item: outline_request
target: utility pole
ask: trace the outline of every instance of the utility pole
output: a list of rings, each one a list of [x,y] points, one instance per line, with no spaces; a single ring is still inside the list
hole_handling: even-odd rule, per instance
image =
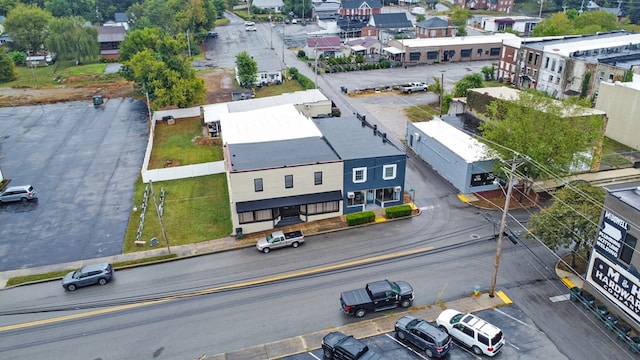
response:
[[[508,185],[506,195],[505,204],[503,210],[498,237],[496,254],[493,274],[489,292],[489,297],[494,297],[498,270],[500,263],[502,245],[506,224],[510,201],[513,189],[513,180],[515,171],[518,165],[524,163],[524,159],[518,160],[518,154],[516,153],[513,160],[511,162],[511,168],[508,175]]]
[[[541,17],[542,13],[544,0],[539,0],[540,2],[539,17]]]
[[[168,251],[170,255],[171,253],[165,229],[162,218],[162,215],[160,211],[156,200],[156,196],[154,191],[153,184],[151,180],[149,180],[149,183],[152,195],[154,202],[154,206],[156,210],[158,217],[160,226],[164,241]]]
[[[191,58],[191,51],[190,44],[189,33],[189,29],[187,29],[186,36],[187,34],[187,38],[188,48],[189,58]]]
[[[318,36],[316,33],[315,38],[315,47],[314,51],[315,55],[315,63],[314,67],[315,77],[315,85],[314,83],[316,90],[318,87],[317,83],[318,71],[318,67],[317,69],[318,61],[317,45],[318,41]]]
[[[283,66],[286,66],[285,61],[285,21],[283,17],[282,30],[282,58]]]

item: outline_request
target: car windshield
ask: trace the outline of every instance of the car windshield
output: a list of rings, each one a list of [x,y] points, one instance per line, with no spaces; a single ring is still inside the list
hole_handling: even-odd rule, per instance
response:
[[[77,270],[73,272],[72,278],[76,279],[80,277],[81,272],[78,270]]]
[[[456,315],[451,319],[451,323],[455,323],[460,322],[460,321],[464,315],[464,314],[461,313]]]
[[[400,289],[398,285],[394,282],[393,281],[389,281],[389,283],[393,292],[396,292],[394,293],[398,294],[400,293]]]
[[[270,234],[266,236],[266,240],[268,243],[272,243],[273,242],[273,238],[272,234]]]

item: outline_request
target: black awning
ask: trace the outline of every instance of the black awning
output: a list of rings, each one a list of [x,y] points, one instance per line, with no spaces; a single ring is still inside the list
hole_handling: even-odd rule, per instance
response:
[[[243,212],[260,210],[307,204],[324,202],[342,200],[343,198],[342,193],[339,189],[334,191],[285,197],[250,201],[236,203],[236,211],[239,213]]]

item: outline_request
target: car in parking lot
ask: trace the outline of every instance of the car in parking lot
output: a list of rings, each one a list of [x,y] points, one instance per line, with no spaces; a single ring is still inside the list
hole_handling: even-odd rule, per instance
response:
[[[254,26],[248,26],[244,28],[246,29],[244,30],[249,31],[257,31],[257,28]]]
[[[207,34],[207,38],[218,38],[218,33],[214,31],[209,31]]]
[[[80,287],[97,284],[102,285],[106,285],[111,279],[112,281],[114,271],[112,265],[108,263],[100,263],[85,266],[78,270],[70,272],[63,277],[62,284],[63,288],[69,291],[73,291]]]
[[[245,27],[251,26],[255,26],[255,22],[251,21],[245,21],[244,24]]]
[[[395,326],[395,334],[397,338],[414,346],[425,352],[428,357],[443,357],[448,353],[452,346],[452,340],[450,336],[436,326],[424,320],[416,318],[412,316],[406,315],[397,320]]]
[[[0,203],[20,201],[26,202],[24,201],[30,200],[37,199],[37,194],[32,185],[23,185],[21,186],[15,186],[7,187],[4,191],[0,192]]]
[[[442,312],[436,320],[438,327],[449,334],[453,338],[466,347],[471,349],[477,355],[481,355],[494,356],[499,353],[505,344],[505,340],[502,332],[499,328],[472,314],[465,314],[453,309],[447,309]]]

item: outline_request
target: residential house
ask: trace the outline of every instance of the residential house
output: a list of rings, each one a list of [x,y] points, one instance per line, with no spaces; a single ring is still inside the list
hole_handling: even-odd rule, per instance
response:
[[[251,87],[256,86],[263,86],[273,84],[279,84],[282,82],[283,78],[282,72],[283,66],[281,62],[277,57],[269,56],[264,56],[256,59],[252,56],[258,67],[255,82],[252,84],[241,84],[242,86],[247,85]],[[235,68],[236,80],[240,85],[241,82],[237,67]]]
[[[406,130],[405,139],[407,146],[413,150],[416,155],[422,159],[463,194],[493,190],[498,188],[493,170],[497,160],[488,156],[489,151],[487,146],[468,134],[435,116],[433,120],[421,122],[408,122]]]
[[[100,48],[100,57],[107,60],[115,61],[119,61],[119,49],[120,45],[125,38],[126,30],[124,26],[98,26],[98,41]]]
[[[453,2],[455,6],[466,8],[473,10],[487,10],[511,13],[513,9],[514,5],[514,0],[454,0]]]
[[[122,26],[126,29],[124,30],[128,32],[129,28],[128,18],[125,12],[117,12],[115,13],[114,14],[114,20],[110,20],[104,23],[103,26]]]
[[[457,31],[457,27],[451,24],[448,20],[438,17],[434,16],[424,20],[415,24],[416,32],[416,37],[421,38],[429,38],[450,37],[454,37]]]
[[[499,16],[495,17],[482,17],[482,29],[491,32],[503,32],[511,30],[516,32],[523,36],[530,36],[532,33],[535,27],[542,19],[538,17],[518,16]]]
[[[401,62],[405,65],[411,65],[430,64],[442,62],[453,62],[483,60],[495,60],[499,59],[503,40],[517,37],[515,35],[507,33],[498,33],[498,34],[483,36],[471,36],[447,38],[426,38],[395,40],[391,40],[388,47],[383,48],[383,53],[390,59],[394,61]]]
[[[336,152],[343,162],[342,189],[344,195],[342,208],[345,214],[399,205],[404,202],[404,189],[406,166],[406,153],[403,146],[394,143],[386,134],[378,130],[377,125],[369,123],[363,115],[335,118],[325,118],[315,119],[314,122],[330,145]]]
[[[640,231],[640,181],[614,185],[604,187],[607,191],[597,233],[595,237],[583,288],[608,307],[610,311],[620,319],[637,330],[640,326],[640,294],[640,256],[638,256]]]
[[[403,11],[398,13],[393,13],[375,14],[371,16],[366,26],[362,29],[361,34],[363,36],[376,36],[382,43],[386,43],[395,38],[395,36],[402,33],[404,36],[413,37],[414,26],[411,21],[407,18],[407,14]]]
[[[307,57],[308,58],[315,59],[321,57],[329,58],[330,57],[342,57],[342,44],[340,38],[337,36],[314,36],[312,37],[307,37],[305,44],[304,51]]]
[[[601,82],[599,94],[595,104],[595,109],[604,111],[607,115],[607,123],[605,133],[607,137],[636,150],[640,152],[640,122],[637,121],[640,110],[640,80],[638,75],[634,75],[634,82]]]
[[[361,37],[352,39],[346,42],[345,45],[348,50],[350,55],[366,55],[379,54],[381,50],[381,43],[374,37],[369,36],[365,37]]]
[[[308,222],[338,216],[342,213],[341,205],[343,201],[342,182],[343,165],[338,155],[327,142],[313,121],[300,113],[289,104],[243,112],[221,114],[220,118],[225,155],[227,182],[234,233],[250,233],[302,222]]]

